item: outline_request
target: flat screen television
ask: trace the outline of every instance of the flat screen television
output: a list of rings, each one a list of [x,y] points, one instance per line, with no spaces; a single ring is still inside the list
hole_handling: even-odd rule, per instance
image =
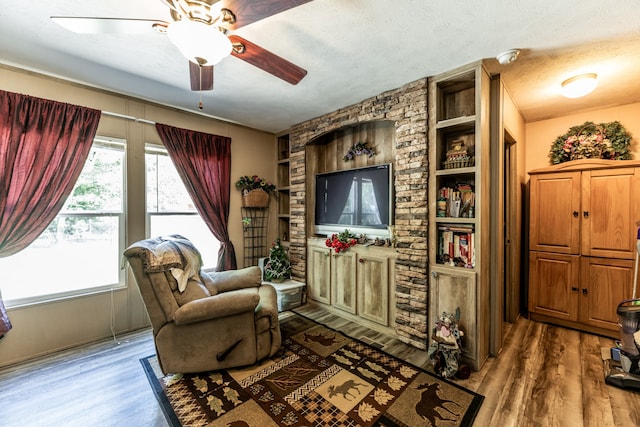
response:
[[[388,227],[393,224],[393,197],[392,193],[393,185],[391,164],[383,164],[374,166],[317,174],[315,178],[315,234],[328,235],[341,232],[347,229],[357,235],[364,234],[369,237],[389,237]]]

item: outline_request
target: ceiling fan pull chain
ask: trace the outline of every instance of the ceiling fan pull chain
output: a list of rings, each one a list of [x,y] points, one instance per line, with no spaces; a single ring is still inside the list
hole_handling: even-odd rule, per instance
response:
[[[202,95],[202,66],[199,66],[199,82],[200,86],[199,97],[199,104],[198,106],[200,110],[203,110]]]

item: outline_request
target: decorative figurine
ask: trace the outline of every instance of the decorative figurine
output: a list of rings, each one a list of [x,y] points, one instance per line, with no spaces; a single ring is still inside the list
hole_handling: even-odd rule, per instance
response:
[[[458,322],[460,318],[460,309],[458,308],[455,315],[444,312],[436,321],[432,336],[432,342],[428,350],[428,355],[435,372],[445,378],[451,378],[455,376],[462,379],[468,378],[470,374],[470,369],[465,365],[460,365],[461,349],[461,338],[465,335],[458,327]]]

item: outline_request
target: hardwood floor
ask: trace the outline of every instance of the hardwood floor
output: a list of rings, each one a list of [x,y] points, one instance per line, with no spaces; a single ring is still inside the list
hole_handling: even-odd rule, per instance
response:
[[[4,427],[59,426],[89,427],[100,426],[164,427],[168,425],[150,387],[139,359],[155,353],[151,330],[145,330],[117,337],[119,344],[113,340],[107,340],[0,370],[0,425]]]
[[[546,427],[591,426],[595,427],[616,426],[640,426],[640,393],[619,389],[605,384],[601,348],[610,348],[614,344],[613,340],[560,327],[531,321],[521,317],[515,324],[510,325],[504,348],[498,358],[490,358],[479,372],[474,372],[469,379],[455,382],[486,396],[473,426],[542,426]],[[384,350],[425,369],[430,369],[426,352],[406,345],[396,339],[383,336],[369,329],[348,322],[312,305],[308,304],[296,310],[307,316],[356,338],[381,344]]]
[[[486,396],[474,426],[640,426],[640,394],[605,385],[600,349],[612,347],[613,340],[532,321],[522,318],[510,327],[505,346],[499,357],[489,359],[481,371],[473,373],[469,379],[456,382]],[[109,340],[68,351],[0,370],[0,426],[167,426],[164,416],[150,388],[139,359],[155,352],[150,329],[118,337],[119,344]],[[427,354],[392,338],[329,313],[316,306],[308,304],[297,309],[300,313],[361,340],[381,344],[384,350],[416,365],[429,368]]]

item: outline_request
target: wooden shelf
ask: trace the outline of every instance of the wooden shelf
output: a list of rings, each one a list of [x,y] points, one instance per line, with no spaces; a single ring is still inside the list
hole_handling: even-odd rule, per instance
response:
[[[433,330],[435,318],[443,312],[453,313],[459,308],[461,315],[460,325],[465,334],[462,351],[467,363],[478,371],[488,356],[489,342],[489,316],[478,316],[478,311],[489,307],[489,287],[490,281],[488,263],[490,249],[487,238],[490,225],[489,204],[489,169],[483,170],[488,165],[489,147],[489,110],[488,106],[490,78],[480,62],[429,78],[429,150],[430,162],[429,207],[429,293],[429,330]],[[473,193],[470,203],[474,210],[473,217],[436,217],[438,202],[447,201],[447,213],[452,201],[463,200],[469,192]],[[466,156],[471,166],[449,169],[443,167],[455,144],[463,144],[465,150],[460,154]],[[466,191],[458,189],[459,183],[467,183],[471,189]]]
[[[472,128],[475,126],[476,116],[474,115],[468,116],[458,117],[440,121],[436,123],[436,129],[442,129],[446,128],[453,129],[461,129]]]
[[[276,183],[278,195],[277,212],[277,236],[280,240],[283,246],[289,247],[290,231],[290,163],[289,157],[290,149],[290,143],[288,134],[277,136],[277,156],[276,171],[277,181]]]
[[[434,172],[436,176],[444,176],[467,175],[475,175],[476,171],[476,166],[470,167],[450,169],[438,169]]]
[[[436,223],[440,223],[461,224],[466,224],[475,225],[476,223],[476,218],[454,217],[435,217],[435,219]]]

